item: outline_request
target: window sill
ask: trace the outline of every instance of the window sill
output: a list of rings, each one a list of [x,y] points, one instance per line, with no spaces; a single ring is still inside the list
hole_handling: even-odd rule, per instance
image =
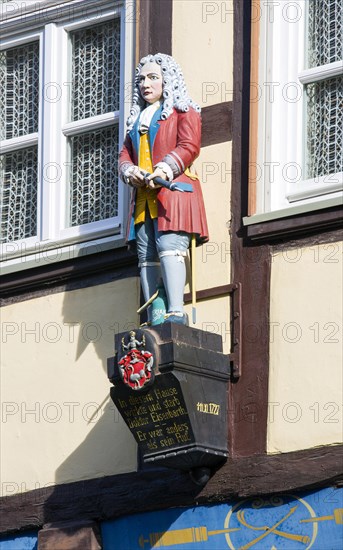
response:
[[[311,203],[294,206],[284,209],[267,213],[259,214],[243,218],[243,224],[246,228],[247,236],[254,240],[276,239],[280,237],[285,238],[289,235],[292,239],[299,234],[310,233],[334,229],[342,225],[342,197],[338,197]]]

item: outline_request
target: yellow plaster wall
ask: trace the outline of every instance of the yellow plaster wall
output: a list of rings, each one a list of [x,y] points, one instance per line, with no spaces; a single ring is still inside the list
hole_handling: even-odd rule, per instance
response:
[[[220,297],[202,301],[196,304],[196,324],[192,324],[192,304],[186,304],[185,309],[189,316],[189,325],[208,332],[221,335],[223,344],[223,353],[230,353],[230,307],[229,296]]]
[[[232,100],[233,81],[232,76],[233,30],[233,0],[229,0],[218,2],[210,2],[203,0],[173,0],[173,21],[172,54],[182,67],[189,93],[192,98],[203,107]]]
[[[202,108],[232,100],[233,80],[233,0],[219,2],[207,2],[203,0],[173,0],[173,11],[172,54],[182,68],[189,94]],[[231,178],[231,142],[227,142],[202,148],[201,153],[195,164],[202,186],[209,229],[210,241],[197,250],[196,261],[196,288],[202,290],[230,283],[230,200]],[[228,322],[229,318],[229,297],[223,297],[198,303],[196,327],[222,334],[225,352],[229,352]],[[187,305],[186,310],[190,313],[192,308]],[[186,292],[190,291],[190,285],[186,285]]]
[[[106,359],[114,354],[113,346],[114,334],[137,325],[135,312],[139,298],[139,281],[135,277],[93,287],[50,295],[25,301],[2,308],[1,313],[2,344],[1,369],[2,426],[1,431],[1,476],[3,496],[49,485],[133,471],[136,467],[136,446],[132,437],[109,398],[110,385],[106,372]]]
[[[200,155],[195,164],[202,186],[209,231],[209,242],[197,249],[197,289],[204,289],[218,285],[228,284],[230,280],[230,262],[231,258],[230,245],[230,200],[231,178],[231,142],[216,145],[203,148]]]
[[[271,287],[271,314],[268,443],[268,453],[283,452],[342,442],[342,392],[343,388],[342,371],[342,282],[343,278],[342,257],[342,243],[330,243],[311,247],[285,250],[272,256]]]
[[[201,181],[209,230],[209,242],[196,249],[196,290],[204,290],[230,283],[231,258],[230,235],[230,199],[231,177],[231,142],[216,145],[203,148],[199,157],[196,162],[196,167]],[[194,326],[199,329],[212,331],[222,335],[225,352],[230,353],[228,336],[229,324],[229,296],[203,301],[198,306],[197,322]],[[191,288],[189,283],[185,287],[185,292],[190,292]],[[190,270],[188,269],[187,281],[191,280]]]
[[[1,458],[2,496],[50,485],[132,471],[136,468],[136,447],[132,436],[108,399],[110,386],[106,374],[106,359],[113,354],[113,333],[136,326],[137,320],[134,314],[139,298],[139,280],[127,279],[89,288],[45,296],[5,307],[2,311],[2,435]],[[214,3],[200,0],[175,1],[173,5],[173,55],[182,67],[190,96],[203,107],[232,100],[233,9],[232,0]],[[195,165],[201,179],[209,226],[210,242],[197,250],[197,286],[199,290],[230,283],[230,225],[231,145],[230,141],[203,149]],[[224,352],[229,353],[229,296],[200,302],[197,307],[197,328],[223,335]],[[191,305],[185,307],[191,318]],[[131,313],[123,317],[125,310]]]

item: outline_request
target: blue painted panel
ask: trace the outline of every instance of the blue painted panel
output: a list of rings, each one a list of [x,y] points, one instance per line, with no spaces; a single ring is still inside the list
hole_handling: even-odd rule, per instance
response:
[[[148,550],[152,548],[165,548],[171,550],[224,550],[229,549],[282,550],[343,550],[343,489],[334,489],[330,488],[315,492],[292,495],[282,495],[261,499],[247,499],[233,503],[184,509],[175,509],[134,515],[108,522],[102,524],[103,550]]]
[[[31,533],[26,533],[22,535],[14,535],[5,537],[0,539],[0,550],[37,550],[37,542],[38,538],[36,532],[29,532]]]

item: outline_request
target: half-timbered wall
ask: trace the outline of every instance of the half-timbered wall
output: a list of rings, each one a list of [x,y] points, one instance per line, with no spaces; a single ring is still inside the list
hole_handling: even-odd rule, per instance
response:
[[[40,527],[44,524],[72,520],[103,521],[131,514],[181,506],[209,505],[228,500],[338,484],[342,478],[341,457],[340,347],[341,339],[339,284],[342,273],[338,207],[244,225],[252,195],[249,186],[249,134],[252,123],[249,99],[253,57],[251,47],[251,0],[228,0],[221,2],[166,0],[130,0],[127,25],[133,25],[132,64],[152,50],[173,54],[182,67],[191,96],[202,106],[203,132],[202,151],[195,165],[202,181],[211,239],[197,254],[197,328],[222,334],[225,353],[231,351],[230,316],[231,283],[242,284],[242,334],[237,336],[241,350],[242,377],[229,385],[229,460],[214,473],[205,488],[196,487],[187,474],[171,470],[141,469],[137,459],[137,448],[129,432],[108,399],[109,385],[106,375],[106,359],[113,354],[113,334],[136,325],[140,297],[137,261],[123,246],[103,247],[56,261],[46,251],[46,261],[33,268],[8,273],[3,277],[2,342],[2,453],[2,497],[6,512],[3,533]],[[190,311],[189,284],[185,294],[186,307]]]

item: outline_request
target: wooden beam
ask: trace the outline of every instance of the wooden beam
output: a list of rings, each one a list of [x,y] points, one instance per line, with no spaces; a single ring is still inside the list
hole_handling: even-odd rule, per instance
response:
[[[202,118],[202,147],[205,147],[233,140],[232,139],[232,103],[231,101],[204,107],[201,112]]]
[[[251,339],[243,338],[241,343],[242,363],[242,375],[236,383],[231,385],[229,398],[230,406],[236,414],[230,416],[229,443],[233,457],[261,454],[266,450],[268,393],[269,341],[270,264],[270,252],[268,246],[253,246],[245,240],[242,225],[242,217],[246,215],[248,210],[249,121],[250,53],[250,45],[251,31],[250,27],[251,11],[251,1],[234,0],[234,106],[232,122],[232,147],[231,248],[232,253],[231,272],[231,281],[240,282],[242,290],[242,309],[243,331],[253,327],[259,337]],[[250,422],[237,422],[237,411],[250,417]]]
[[[233,289],[233,284],[222,285],[222,286],[213,287],[206,289],[196,291],[196,301],[207,300],[205,299],[216,298],[229,295]],[[184,303],[191,303],[192,299],[191,292],[184,294]]]
[[[38,550],[56,550],[60,549],[67,550],[101,550],[101,536],[99,528],[95,522],[87,521],[66,521],[68,522],[49,524],[45,525],[43,529],[38,532]]]
[[[284,242],[285,238],[293,239],[314,234],[323,233],[331,230],[338,229],[337,234],[337,240],[341,240],[342,236],[340,229],[343,225],[342,206],[338,206],[329,209],[316,212],[312,211],[304,214],[272,220],[247,226],[247,236],[256,241],[268,241],[272,242],[278,239]]]
[[[87,287],[130,276],[138,276],[137,260],[136,256],[129,252],[126,246],[120,248],[54,263],[48,263],[42,266],[21,271],[2,276],[1,289],[2,305],[8,305],[14,302],[57,292]]]
[[[148,54],[162,53],[172,55],[172,14],[173,0],[140,0],[138,8],[139,12],[139,59]]]
[[[338,484],[343,481],[343,446],[328,446],[295,452],[273,455],[261,455],[228,460],[212,477],[204,488],[195,485],[188,474],[168,469],[146,470],[139,472],[106,477],[49,487],[1,498],[2,517],[0,533],[39,528],[44,524],[74,520],[84,520],[101,521],[131,514],[177,507],[193,506],[199,504],[220,503],[234,499],[260,495],[299,491]]]

